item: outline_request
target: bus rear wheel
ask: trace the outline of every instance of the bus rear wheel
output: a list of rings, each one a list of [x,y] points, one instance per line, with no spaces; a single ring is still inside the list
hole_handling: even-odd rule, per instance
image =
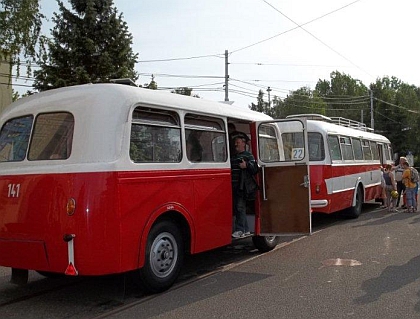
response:
[[[138,270],[138,277],[141,287],[147,292],[152,293],[156,293],[164,291],[171,287],[176,280],[182,267],[184,256],[184,246],[181,233],[178,227],[173,223],[167,220],[163,220],[153,226],[148,236],[146,251],[145,262],[144,267]]]
[[[256,248],[261,252],[267,252],[273,250],[277,245],[279,241],[279,237],[273,236],[254,236],[253,235],[252,240]]]
[[[359,186],[356,194],[355,205],[347,209],[346,213],[345,211],[345,216],[352,219],[358,218],[360,215],[362,210],[363,198],[362,190]]]

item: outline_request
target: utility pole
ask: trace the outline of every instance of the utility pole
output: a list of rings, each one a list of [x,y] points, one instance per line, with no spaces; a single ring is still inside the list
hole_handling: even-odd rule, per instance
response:
[[[267,89],[268,95],[268,108],[270,109],[271,108],[271,104],[270,93],[272,90],[269,86]]]
[[[371,108],[371,127],[373,131],[374,129],[374,119],[373,104],[373,92],[374,91],[370,90],[370,94]]]
[[[229,101],[228,92],[228,82],[229,78],[228,71],[228,50],[225,50],[225,86],[225,101]]]

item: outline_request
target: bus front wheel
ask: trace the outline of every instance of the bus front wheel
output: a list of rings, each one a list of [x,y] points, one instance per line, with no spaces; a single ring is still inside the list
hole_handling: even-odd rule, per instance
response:
[[[181,269],[184,257],[184,247],[181,233],[178,227],[173,223],[167,220],[163,220],[153,226],[148,236],[146,251],[145,262],[144,266],[138,270],[140,284],[145,291],[152,293],[156,293],[164,291],[171,287],[176,280]]]
[[[273,250],[277,245],[279,241],[279,237],[273,236],[254,236],[253,235],[252,240],[256,248],[261,252],[267,252]]]

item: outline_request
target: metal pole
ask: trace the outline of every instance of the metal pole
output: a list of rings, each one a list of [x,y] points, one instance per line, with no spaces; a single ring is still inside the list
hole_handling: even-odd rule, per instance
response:
[[[228,81],[229,77],[228,72],[228,50],[225,50],[225,101],[229,101],[228,92]]]
[[[371,127],[374,131],[374,119],[373,104],[373,92],[371,89],[370,93],[371,107]]]
[[[271,108],[271,104],[270,93],[272,90],[269,86],[267,89],[268,95],[268,108],[270,109]]]

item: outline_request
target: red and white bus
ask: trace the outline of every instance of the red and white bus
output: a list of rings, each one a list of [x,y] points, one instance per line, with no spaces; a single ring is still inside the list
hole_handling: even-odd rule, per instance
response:
[[[7,108],[0,118],[0,266],[12,267],[12,282],[26,282],[29,269],[47,275],[98,275],[134,272],[146,291],[157,292],[167,289],[174,283],[180,271],[185,254],[194,254],[230,244],[232,240],[232,202],[228,123],[234,123],[237,129],[251,136],[253,154],[262,168],[258,178],[261,193],[251,207],[248,217],[254,243],[262,251],[269,251],[276,246],[280,234],[311,233],[309,182],[306,121],[302,119],[273,120],[267,116],[242,107],[118,84],[90,84],[52,90],[21,99]],[[288,131],[299,137],[299,144],[285,150],[281,136]],[[192,155],[189,142],[200,142],[200,156]]]
[[[393,164],[392,157],[391,143],[386,137],[374,133],[362,123],[338,117],[329,118],[318,114],[303,114],[290,116],[287,118],[303,118],[307,119],[310,168],[311,196],[311,205],[313,212],[330,213],[345,210],[346,215],[355,219],[361,214],[362,203],[381,197],[381,166],[388,164]],[[289,143],[294,141],[294,134],[283,134],[283,143]]]

